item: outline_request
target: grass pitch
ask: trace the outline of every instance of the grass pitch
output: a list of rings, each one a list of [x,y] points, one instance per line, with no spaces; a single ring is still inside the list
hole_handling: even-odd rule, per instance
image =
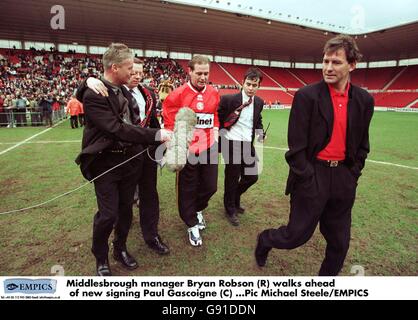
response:
[[[134,207],[134,220],[128,242],[129,251],[138,259],[140,268],[128,273],[110,258],[112,270],[115,275],[163,276],[167,275],[268,276],[316,275],[324,255],[325,242],[318,230],[307,244],[294,250],[272,250],[265,268],[256,267],[253,256],[257,234],[265,228],[278,227],[288,221],[289,199],[283,194],[288,171],[282,148],[286,148],[288,111],[265,110],[263,114],[264,124],[271,123],[265,148],[263,170],[259,180],[242,198],[247,212],[240,216],[240,227],[232,227],[224,216],[223,203],[223,165],[219,166],[218,190],[204,214],[209,227],[203,232],[203,247],[195,248],[188,243],[185,226],[178,215],[175,197],[175,175],[165,170],[157,177],[161,211],[159,227],[160,234],[171,250],[171,255],[159,257],[144,244],[138,221],[138,209]],[[417,275],[418,195],[418,114],[375,112],[370,131],[371,149],[369,159],[412,167],[408,168],[368,161],[359,182],[353,214],[351,246],[341,274],[349,275],[353,265],[362,265],[366,275]],[[19,213],[0,215],[0,275],[50,275],[53,265],[62,265],[66,275],[94,275],[95,261],[90,251],[93,215],[97,211],[93,185],[89,185],[79,191],[39,208]],[[82,129],[71,130],[68,120],[58,126],[22,145],[0,156],[0,212],[31,206],[78,187],[85,182],[74,160],[80,149]],[[0,128],[0,152],[46,128]]]

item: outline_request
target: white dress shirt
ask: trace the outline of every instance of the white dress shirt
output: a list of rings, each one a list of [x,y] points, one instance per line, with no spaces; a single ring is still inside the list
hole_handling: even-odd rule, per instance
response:
[[[146,102],[141,92],[138,88],[139,87],[134,87],[132,90],[127,87],[126,87],[131,93],[135,99],[139,107],[139,109],[140,117],[141,121],[145,119],[145,110]]]
[[[242,141],[251,141],[252,135],[253,126],[254,106],[254,96],[252,103],[246,107],[242,109],[240,116],[238,120],[225,135],[225,138],[229,140]],[[244,91],[242,91],[242,98],[243,103],[251,99],[246,95]]]

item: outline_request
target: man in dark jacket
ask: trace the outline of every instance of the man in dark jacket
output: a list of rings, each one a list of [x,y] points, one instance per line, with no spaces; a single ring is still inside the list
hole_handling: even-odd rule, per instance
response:
[[[159,254],[169,254],[169,248],[161,239],[158,233],[159,211],[159,200],[157,188],[157,172],[156,145],[149,145],[146,154],[144,154],[143,159],[139,168],[138,184],[135,198],[138,198],[140,210],[140,224],[144,240],[150,248]],[[143,76],[143,62],[135,58],[133,68],[133,73],[128,84],[124,86],[129,90],[133,103],[133,110],[137,120],[136,125],[146,128],[161,128],[156,115],[156,98],[152,88],[145,86],[141,83]],[[104,96],[108,96],[108,91],[103,82],[95,78],[89,78],[86,83],[92,90]]]
[[[41,99],[39,103],[39,108],[41,111],[43,120],[45,120],[45,125],[51,127],[52,127],[53,123],[52,122],[52,97],[49,95],[44,94]]]
[[[258,69],[249,68],[244,75],[242,91],[236,94],[221,96],[218,112],[221,130],[220,134],[221,142],[221,149],[225,163],[224,201],[225,213],[230,223],[234,226],[240,225],[237,213],[244,213],[244,209],[241,205],[241,195],[247,191],[258,179],[258,168],[255,150],[253,143],[255,138],[256,130],[261,131],[261,138],[263,139],[263,128],[261,112],[262,112],[264,103],[262,99],[256,96],[256,93],[262,80],[262,74]]]
[[[331,39],[325,44],[323,62],[323,81],[300,89],[295,95],[289,119],[288,136],[289,150],[285,156],[290,168],[285,194],[291,194],[289,223],[277,229],[268,229],[259,234],[255,253],[256,261],[259,266],[264,266],[271,248],[292,249],[301,246],[310,239],[319,222],[320,230],[327,242],[325,257],[319,271],[319,276],[336,276],[341,270],[349,247],[351,223],[351,211],[354,203],[357,182],[369,151],[369,125],[374,111],[374,100],[368,92],[350,83],[350,76],[361,56],[355,41],[350,36],[340,35]]]
[[[104,75],[101,79],[109,91],[109,97],[103,97],[90,89],[78,88],[77,99],[83,102],[86,119],[82,143],[82,151],[75,161],[79,164],[84,177],[88,179],[97,178],[94,183],[98,206],[98,210],[94,218],[92,251],[96,258],[96,271],[98,276],[111,276],[111,272],[108,260],[108,239],[113,229],[115,237],[113,242],[114,248],[113,257],[128,269],[135,269],[138,265],[134,258],[127,251],[126,242],[132,219],[132,202],[142,157],[137,157],[107,173],[106,171],[136,155],[143,150],[141,143],[146,144],[169,140],[169,134],[164,130],[144,128],[135,125],[137,120],[129,93],[123,85],[129,82],[132,73],[133,63],[133,54],[129,48],[122,44],[112,44],[104,54],[103,59]]]

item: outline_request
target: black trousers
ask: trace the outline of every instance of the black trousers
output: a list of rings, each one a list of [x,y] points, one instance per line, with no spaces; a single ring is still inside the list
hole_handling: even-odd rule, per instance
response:
[[[207,150],[199,155],[194,155],[189,158],[184,168],[176,175],[176,186],[178,207],[180,216],[187,226],[191,227],[197,224],[198,222],[196,213],[206,208],[211,197],[217,190],[218,164],[218,147],[216,143],[212,148]]]
[[[78,128],[78,119],[77,115],[72,115],[74,116],[70,116],[70,120],[71,128]]]
[[[85,118],[84,113],[78,115],[78,120],[80,124],[80,127],[83,127],[84,125]]]
[[[258,178],[258,170],[254,147],[251,142],[235,141],[226,139],[222,141],[222,152],[225,163],[224,197],[224,206],[227,214],[231,215],[236,213],[236,208],[240,207],[240,201],[241,195],[247,191],[251,186],[257,182]],[[225,148],[226,144],[229,148]]]
[[[311,238],[319,222],[321,232],[326,241],[325,257],[319,271],[319,276],[336,276],[341,270],[349,248],[351,224],[351,211],[354,203],[357,181],[347,166],[343,165],[336,167],[327,167],[315,162],[314,167],[315,174],[309,180],[296,182],[290,201],[290,214],[287,226],[282,226],[277,229],[267,229],[261,233],[262,243],[267,246],[280,249],[291,249],[301,246]]]
[[[94,181],[98,210],[94,217],[92,251],[97,259],[102,260],[108,256],[109,247],[108,240],[113,229],[114,229],[114,238],[113,245],[116,250],[126,250],[126,243],[132,220],[132,205],[135,189],[140,173],[141,162],[144,159],[141,158],[132,160],[108,173]],[[103,152],[91,165],[93,175],[96,176],[110,168],[128,159],[129,155],[114,153]]]
[[[150,156],[155,159],[155,150],[149,151],[149,155],[145,153],[140,176],[138,182],[138,197],[140,201],[140,226],[142,231],[143,237],[146,242],[153,240],[158,234],[159,210],[159,198],[157,188],[157,163],[150,158]]]

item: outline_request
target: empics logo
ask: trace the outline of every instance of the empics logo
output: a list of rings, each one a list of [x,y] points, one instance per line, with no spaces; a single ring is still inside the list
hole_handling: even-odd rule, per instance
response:
[[[17,288],[19,288],[17,287],[19,286],[14,283],[9,283],[6,287],[7,289],[11,291]]]
[[[17,292],[30,294],[49,293],[55,293],[57,281],[50,279],[26,279],[17,278],[13,279],[8,279],[4,281],[4,293],[15,293]]]

